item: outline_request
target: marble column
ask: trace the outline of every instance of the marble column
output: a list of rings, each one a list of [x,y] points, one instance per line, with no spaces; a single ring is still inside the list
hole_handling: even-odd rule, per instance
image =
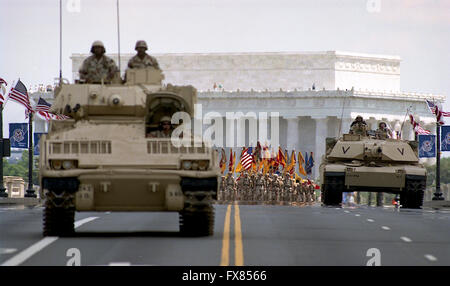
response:
[[[350,126],[354,119],[352,118],[343,118],[341,124],[341,131],[339,135],[338,133],[338,136],[342,136],[342,134],[348,134],[350,129]],[[339,130],[336,131],[339,132]]]
[[[298,149],[299,139],[299,118],[295,116],[296,117],[285,117],[285,118],[287,122],[287,130],[286,134],[287,138],[286,143],[287,141],[287,150],[296,150]]]
[[[376,130],[378,127],[378,122],[375,118],[371,117],[370,118],[366,120],[366,122],[368,125],[368,130]]]
[[[327,125],[328,121],[327,117],[323,118],[313,118],[315,121],[315,143],[314,162],[315,160],[314,167],[312,177],[313,178],[318,179],[320,174],[319,173],[319,168],[322,158],[322,157],[325,153],[326,144],[325,140],[327,136],[328,131],[328,127]]]

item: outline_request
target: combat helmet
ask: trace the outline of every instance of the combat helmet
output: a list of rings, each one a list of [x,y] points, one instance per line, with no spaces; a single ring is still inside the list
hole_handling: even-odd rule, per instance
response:
[[[164,116],[162,117],[161,118],[159,122],[161,123],[166,122],[171,122],[171,118],[168,116]]]
[[[147,44],[144,40],[141,40],[137,41],[135,46],[135,50],[137,50],[137,48],[142,47],[146,49],[147,51],[148,47]]]
[[[94,47],[98,46],[103,48],[103,53],[107,52],[106,51],[104,45],[102,41],[97,40],[93,42],[91,46],[90,52],[93,53],[93,51]]]

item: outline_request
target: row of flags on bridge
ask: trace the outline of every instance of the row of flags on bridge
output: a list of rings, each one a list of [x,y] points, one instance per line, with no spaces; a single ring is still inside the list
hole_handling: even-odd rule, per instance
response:
[[[265,174],[271,170],[275,173],[282,173],[284,174],[289,173],[291,176],[300,177],[295,171],[297,162],[298,164],[298,172],[305,177],[311,175],[314,164],[314,157],[311,151],[309,155],[305,151],[305,156],[299,151],[297,155],[294,149],[289,157],[287,150],[283,151],[279,146],[276,154],[272,149],[272,153],[267,146],[262,147],[258,141],[256,147],[243,147],[241,152],[239,161],[237,161],[236,153],[231,148],[228,163],[225,150],[222,147],[220,165],[222,174],[224,174],[228,165],[228,172],[232,174],[236,173],[251,172],[261,172]]]
[[[50,111],[51,104],[50,104],[42,98],[39,99],[34,109],[31,105],[30,100],[26,87],[20,79],[17,82],[10,90],[5,99],[4,95],[6,94],[6,89],[3,87],[8,85],[4,79],[0,78],[0,104],[5,105],[9,99],[10,100],[14,101],[25,107],[25,115],[27,119],[29,114],[34,113],[38,114],[39,116],[48,121],[51,120],[62,120],[70,118],[65,115],[60,114],[52,113]]]

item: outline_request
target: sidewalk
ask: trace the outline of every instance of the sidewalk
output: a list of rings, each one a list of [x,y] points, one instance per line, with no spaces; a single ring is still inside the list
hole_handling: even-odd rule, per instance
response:
[[[450,201],[448,200],[442,200],[440,201],[426,201],[423,203],[423,207],[426,207],[440,209],[450,209]]]
[[[27,205],[31,205],[35,206],[40,204],[44,201],[39,198],[0,198],[0,205],[14,204]]]

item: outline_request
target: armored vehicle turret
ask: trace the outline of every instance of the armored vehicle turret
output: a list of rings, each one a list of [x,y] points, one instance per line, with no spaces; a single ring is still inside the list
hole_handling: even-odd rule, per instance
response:
[[[48,134],[42,137],[40,143],[40,180],[46,197],[44,215],[44,235],[71,235],[74,231],[74,211],[139,211],[180,212],[180,231],[187,235],[209,235],[213,234],[214,218],[214,211],[212,203],[216,199],[220,172],[215,151],[203,142],[195,142],[185,136],[171,136],[174,126],[162,126],[163,121],[170,121],[174,113],[183,112],[192,118],[197,97],[195,88],[191,86],[162,85],[163,75],[160,70],[148,68],[127,70],[125,83],[107,84],[63,84],[56,89],[54,103],[51,108],[51,112],[67,115],[70,119],[50,122]]]
[[[320,181],[322,185],[322,201],[324,205],[337,205],[342,202],[342,192],[382,192],[400,194],[400,202],[403,208],[421,208],[423,201],[424,190],[426,185],[426,170],[423,165],[419,163],[416,141],[409,141],[387,138],[386,134],[369,130],[368,132],[363,128],[352,134],[345,134],[339,138],[326,138],[326,153],[323,157],[320,167]]]

